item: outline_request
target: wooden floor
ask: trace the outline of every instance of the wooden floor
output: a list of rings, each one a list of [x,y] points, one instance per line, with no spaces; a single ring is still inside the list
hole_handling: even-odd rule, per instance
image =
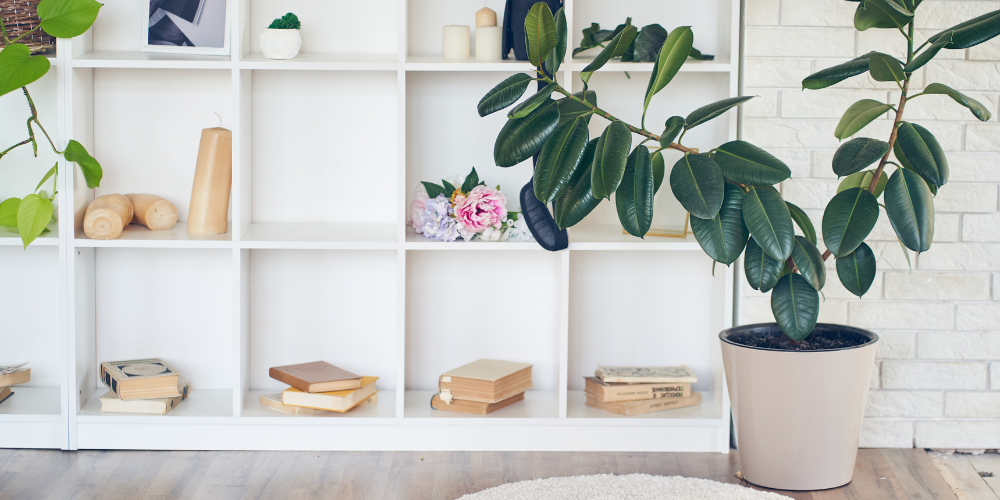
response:
[[[389,499],[454,500],[466,494],[509,482],[546,477],[609,473],[624,474],[683,475],[739,484],[734,474],[741,469],[738,454],[628,453],[445,452],[133,452],[0,450],[0,499],[105,499],[178,499]],[[816,492],[779,492],[796,499],[869,499],[873,500],[956,499],[954,493],[923,450],[861,450],[853,482],[842,488]]]

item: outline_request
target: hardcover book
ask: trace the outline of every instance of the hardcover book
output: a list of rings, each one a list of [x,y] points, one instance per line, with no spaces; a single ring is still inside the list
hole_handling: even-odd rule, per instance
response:
[[[440,399],[445,402],[455,399],[488,403],[496,403],[532,388],[531,373],[532,364],[486,359],[482,359],[443,373],[439,381]]]
[[[702,400],[701,393],[694,392],[690,397],[676,398],[668,398],[644,400],[617,402],[604,402],[600,401],[588,394],[586,404],[589,406],[613,412],[620,415],[628,416],[655,412],[685,407],[700,405]]]
[[[8,399],[9,397],[13,395],[13,393],[10,387],[8,386],[4,386],[6,387],[0,387],[0,403],[2,403]]]
[[[175,407],[188,397],[190,390],[190,384],[184,383],[180,390],[180,395],[168,398],[146,399],[124,400],[120,399],[112,392],[108,392],[100,397],[101,407],[100,413],[140,414],[157,415],[163,415],[169,412]]]
[[[100,377],[101,381],[122,400],[168,398],[181,396],[178,386],[179,373],[162,359],[157,358],[109,362],[101,362]]]
[[[675,367],[610,367],[598,365],[595,376],[605,382],[618,383],[697,383],[697,375],[686,365]]]
[[[31,370],[30,368],[20,368],[4,375],[0,375],[0,387],[15,385],[30,382]]]
[[[281,397],[281,403],[284,405],[339,412],[345,412],[377,393],[375,382],[379,377],[362,377],[361,388],[348,390],[319,393],[308,393],[294,387],[284,390]]]
[[[640,384],[611,383],[602,381],[595,377],[585,377],[587,394],[603,402],[608,402],[687,397],[691,396],[691,384],[683,383],[662,383]]]
[[[285,413],[294,415],[307,414],[321,414],[323,410],[316,410],[308,408],[286,405],[281,403],[281,392],[274,394],[267,394],[259,396],[259,403],[263,406]],[[373,395],[361,402],[357,406],[376,404],[378,400],[377,393]]]
[[[362,377],[322,361],[308,363],[269,368],[269,376],[274,379],[280,381],[304,392],[311,393],[331,392],[345,390],[358,389],[362,387]]]
[[[444,402],[438,394],[434,395],[431,402],[432,408],[445,411],[484,415],[505,407],[524,399],[524,393],[520,393],[495,403],[488,403],[456,399],[453,399],[450,404]]]

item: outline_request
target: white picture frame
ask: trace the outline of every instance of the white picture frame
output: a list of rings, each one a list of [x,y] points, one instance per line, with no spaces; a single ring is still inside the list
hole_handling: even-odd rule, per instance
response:
[[[141,0],[143,4],[142,14],[141,51],[154,53],[227,56],[231,54],[230,43],[230,22],[229,15],[232,5],[232,0]],[[158,26],[160,33],[169,32],[170,28],[164,29],[164,22],[180,32],[179,36],[192,45],[173,45],[163,36],[157,37],[151,30],[151,25]],[[151,13],[153,3],[162,4],[175,4],[172,9],[158,8]],[[179,11],[176,4],[188,3],[190,8]]]

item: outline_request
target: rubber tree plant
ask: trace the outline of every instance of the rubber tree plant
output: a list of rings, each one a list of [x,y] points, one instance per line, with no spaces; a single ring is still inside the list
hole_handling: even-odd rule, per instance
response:
[[[39,139],[35,132],[41,132],[49,147],[68,161],[77,163],[89,188],[97,188],[103,175],[101,166],[78,141],[70,140],[61,151],[39,119],[38,110],[27,86],[43,77],[50,70],[50,61],[43,55],[32,55],[28,46],[18,42],[33,31],[42,30],[58,38],[73,38],[86,32],[93,24],[102,5],[94,0],[42,0],[36,8],[41,22],[38,26],[14,39],[10,38],[1,18],[0,27],[4,48],[0,53],[0,97],[20,90],[25,97],[29,113],[26,123],[26,138],[0,151],[0,161],[13,150],[30,144],[37,158]],[[40,235],[48,231],[47,226],[54,217],[53,202],[57,194],[58,163],[43,175],[34,192],[21,198],[11,198],[0,202],[0,225],[11,231],[19,233],[25,248]],[[51,178],[52,184],[51,195],[41,190]]]
[[[822,89],[854,76],[870,73],[876,81],[895,82],[901,93],[898,105],[864,99],[849,107],[835,130],[838,140],[852,137],[877,118],[891,112],[895,120],[888,140],[860,137],[843,142],[832,159],[833,172],[845,179],[825,210],[821,224],[824,250],[820,252],[817,231],[804,210],[785,200],[774,186],[790,177],[790,168],[761,148],[742,140],[727,142],[705,152],[682,144],[684,134],[752,98],[735,97],[708,104],[683,117],[671,116],[653,131],[648,128],[646,112],[652,99],[665,88],[691,54],[693,35],[689,26],[671,30],[658,53],[642,103],[644,116],[639,124],[625,123],[598,106],[597,93],[587,86],[593,73],[631,46],[638,30],[633,26],[623,27],[580,74],[584,91],[573,94],[555,78],[566,54],[567,34],[564,11],[551,12],[545,3],[534,4],[525,22],[529,57],[537,76],[514,74],[489,91],[478,104],[481,117],[509,107],[519,100],[533,80],[546,83],[542,89],[510,110],[494,146],[495,163],[506,168],[538,155],[533,175],[533,190],[540,203],[551,204],[555,221],[562,229],[577,224],[613,193],[621,225],[631,234],[642,238],[651,226],[654,196],[666,176],[662,150],[673,149],[685,154],[669,169],[669,188],[691,216],[692,232],[709,258],[728,266],[743,256],[746,279],[753,289],[771,293],[771,307],[779,327],[795,343],[810,335],[819,315],[820,293],[827,279],[824,261],[835,257],[838,278],[849,291],[860,297],[867,292],[875,277],[876,258],[865,241],[884,209],[902,245],[918,253],[930,249],[934,225],[933,195],[948,181],[948,162],[937,140],[924,127],[902,120],[907,102],[927,94],[946,94],[983,121],[991,115],[978,101],[937,82],[914,94],[910,89],[912,74],[942,50],[962,50],[1000,35],[1000,10],[945,29],[915,49],[913,17],[922,0],[861,0],[857,8],[855,28],[898,30],[908,43],[905,62],[878,51],[810,75],[803,82],[803,89]],[[599,138],[590,138],[588,124],[594,116],[609,122]],[[895,170],[890,177],[885,170],[890,164]]]

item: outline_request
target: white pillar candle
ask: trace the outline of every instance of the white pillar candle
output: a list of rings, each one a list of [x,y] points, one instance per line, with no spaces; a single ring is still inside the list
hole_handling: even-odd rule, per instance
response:
[[[470,54],[470,27],[467,25],[451,25],[443,27],[443,59],[468,59]]]
[[[501,59],[502,53],[502,28],[494,26],[492,27],[477,27],[476,32],[476,49],[475,56],[477,60],[497,60]]]

